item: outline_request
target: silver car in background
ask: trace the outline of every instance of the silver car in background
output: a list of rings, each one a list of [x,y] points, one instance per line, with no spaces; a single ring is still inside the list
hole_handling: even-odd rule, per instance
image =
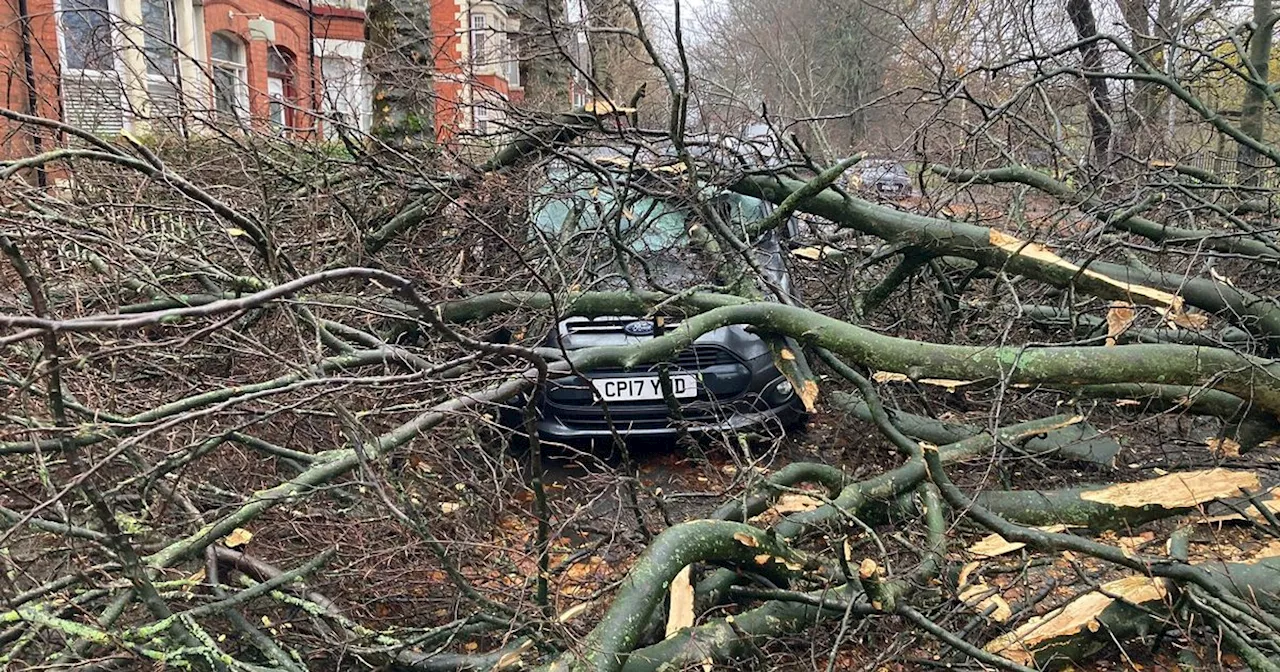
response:
[[[884,159],[869,159],[852,166],[846,176],[846,188],[896,199],[908,197],[913,193],[910,177],[904,165],[896,161]]]

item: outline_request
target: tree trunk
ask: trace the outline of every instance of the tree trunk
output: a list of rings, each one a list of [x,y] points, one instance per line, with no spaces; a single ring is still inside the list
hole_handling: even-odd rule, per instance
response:
[[[1130,149],[1140,156],[1151,156],[1160,139],[1163,88],[1157,82],[1139,81],[1134,84],[1134,93],[1131,106],[1126,115],[1129,132],[1127,143]],[[1130,31],[1132,48],[1158,69],[1162,69],[1165,61],[1164,52],[1159,40],[1153,34],[1149,0],[1120,0],[1118,4],[1125,21]]]
[[[1271,5],[1271,0],[1254,0],[1253,5],[1255,28],[1249,41],[1248,62],[1257,82],[1246,85],[1241,107],[1240,129],[1250,137],[1261,142],[1265,142],[1265,116],[1264,112],[1265,94],[1262,88],[1269,82],[1269,64],[1273,33],[1274,14]],[[1237,155],[1238,182],[1243,185],[1257,186],[1260,180],[1261,156],[1251,148],[1240,144]]]
[[[1091,142],[1095,163],[1100,168],[1109,164],[1112,131],[1110,95],[1107,81],[1100,77],[1088,77],[1090,103],[1088,107],[1088,117],[1091,130]],[[1067,12],[1080,40],[1087,40],[1096,36],[1098,32],[1092,8],[1089,0],[1067,0],[1066,5]],[[1098,73],[1103,70],[1103,61],[1101,51],[1096,41],[1082,44],[1079,48],[1082,58],[1082,65],[1085,72]]]
[[[375,0],[369,4],[367,27],[369,52],[367,63],[374,81],[373,100],[373,134],[391,146],[426,146],[434,141],[434,114],[435,98],[432,80],[433,70],[433,39],[430,22],[431,3],[402,0]]]

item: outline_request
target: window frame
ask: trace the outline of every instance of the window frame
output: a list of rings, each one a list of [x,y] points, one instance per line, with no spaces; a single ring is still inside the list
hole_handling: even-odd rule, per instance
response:
[[[176,9],[174,0],[140,0],[143,11],[143,44],[141,50],[145,59],[146,75],[150,81],[173,81],[176,85],[176,80],[178,76],[178,56],[176,16]],[[160,48],[168,52],[168,61],[171,65],[172,71],[167,73],[154,70],[153,66],[160,61],[153,58],[152,48],[148,45],[150,35],[146,21],[146,8],[149,3],[155,3],[164,5],[168,34]]]
[[[236,125],[245,126],[249,121],[250,116],[248,82],[248,45],[239,35],[226,31],[213,31],[210,35],[209,61],[212,81],[213,109],[215,119],[222,122],[222,116],[229,113],[219,108],[220,97],[218,91],[218,72],[231,73],[234,78],[234,99],[230,113]],[[222,59],[215,56],[213,42],[220,37],[230,40],[240,58],[239,62]]]
[[[347,126],[359,133],[367,133],[372,127],[372,84],[364,60],[365,43],[361,41],[328,39],[320,38],[317,42],[319,62],[321,105],[317,112],[323,120],[324,135],[329,141],[340,137],[339,127]]]
[[[64,76],[86,77],[100,79],[117,79],[122,75],[122,64],[118,51],[124,46],[117,24],[119,20],[119,0],[104,0],[106,19],[105,26],[110,39],[110,52],[106,57],[110,62],[108,68],[84,68],[71,66],[68,58],[69,54],[65,16],[69,13],[85,11],[66,8],[67,0],[55,0],[55,26],[59,56],[59,65]]]
[[[469,43],[471,60],[473,67],[486,65],[487,61],[487,52],[490,48],[489,39],[492,27],[488,25],[489,21],[488,15],[480,11],[472,10],[469,19]]]
[[[296,120],[298,94],[296,86],[297,78],[297,58],[285,47],[276,44],[268,45],[266,68],[267,79],[268,121],[280,135],[290,132],[297,127]],[[274,70],[272,62],[273,53],[284,66],[284,70]],[[272,84],[277,81],[281,83],[281,90],[279,99],[272,92]],[[280,110],[281,118],[278,122],[275,118],[276,109]]]

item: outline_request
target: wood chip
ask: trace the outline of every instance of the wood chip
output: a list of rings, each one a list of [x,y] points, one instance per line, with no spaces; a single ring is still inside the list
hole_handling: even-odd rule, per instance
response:
[[[247,544],[254,537],[253,533],[243,528],[236,528],[223,539],[223,545],[229,548],[233,548]]]
[[[804,512],[810,511],[818,508],[824,505],[822,501],[814,497],[807,495],[795,493],[782,494],[772,507],[773,510],[781,514]]]
[[[748,547],[755,548],[759,546],[759,543],[756,538],[748,534],[741,532],[737,532],[732,535],[734,540]]]
[[[914,381],[921,384],[946,388],[948,392],[955,392],[957,388],[974,384],[975,381],[933,378],[922,378]],[[883,371],[875,371],[872,376],[873,380],[878,383],[886,383],[890,382],[901,383],[911,382],[911,380],[907,375],[899,373]]]
[[[491,669],[495,672],[519,665],[522,665],[521,659],[524,653],[533,647],[533,640],[526,637],[516,649],[503,654]]]
[[[975,555],[986,557],[994,557],[1016,551],[1027,546],[1022,542],[1010,542],[998,534],[993,533],[969,547],[968,551]],[[1057,533],[1063,532],[1068,529],[1066,525],[1053,525],[1035,528],[1046,532]]]
[[[1012,609],[999,593],[988,584],[980,582],[961,591],[958,596],[962,603],[979,613],[986,613],[989,608],[995,607],[987,617],[992,620],[1001,623],[1007,622],[1012,615]]]
[[[1122,507],[1140,508],[1147,506],[1156,506],[1166,509],[1191,508],[1218,498],[1238,496],[1241,488],[1256,490],[1260,488],[1258,476],[1252,472],[1234,471],[1223,469],[1212,469],[1199,471],[1172,473],[1158,478],[1140,482],[1119,484],[1081,493],[1081,499]]]
[[[1166,599],[1169,590],[1165,580],[1139,576],[1131,576],[1104,584],[1099,591],[1086,594],[1061,607],[1042,616],[1034,618],[1016,629],[989,642],[984,648],[988,651],[1025,665],[1033,665],[1035,661],[1034,654],[1041,645],[1056,639],[1077,634],[1086,629],[1096,633],[1099,627],[1096,618],[1115,601],[1110,595],[1117,595],[1129,602],[1141,605]]]
[[[1128,330],[1135,320],[1135,313],[1133,303],[1113,303],[1106,314],[1107,334],[1105,345],[1110,348],[1116,345],[1118,337]]]
[[[1261,561],[1274,558],[1280,555],[1280,540],[1273,540],[1256,551],[1248,558],[1242,561],[1245,564],[1255,564]]]
[[[1165,315],[1167,320],[1172,325],[1191,330],[1200,330],[1205,328],[1209,324],[1209,319],[1208,315],[1201,313],[1197,313],[1175,312],[1171,311]]]
[[[817,383],[810,379],[805,379],[799,387],[798,392],[807,413],[814,413],[816,410],[816,401],[819,395],[819,389]]]
[[[1135,556],[1140,549],[1154,541],[1156,535],[1152,532],[1148,531],[1136,536],[1126,537],[1122,537],[1117,540],[1116,544],[1126,556]]]
[[[827,246],[820,247],[808,246],[792,250],[791,254],[798,257],[814,261],[818,261],[825,257],[842,254],[838,248]]]
[[[694,626],[694,591],[691,580],[692,565],[686,565],[673,579],[670,587],[669,612],[665,633],[665,638],[669,638],[683,629]]]
[[[562,623],[566,623],[571,621],[591,608],[596,603],[593,601],[588,601],[573,606],[558,615],[557,622]]]
[[[1206,442],[1211,454],[1218,458],[1231,457],[1239,457],[1241,452],[1241,445],[1235,440],[1228,438],[1219,439],[1217,438],[1210,438]]]
[[[1194,522],[1202,524],[1211,524],[1236,521],[1243,521],[1247,519],[1236,511],[1225,514],[1201,517]],[[1248,519],[1259,524],[1266,524],[1265,516],[1253,506],[1241,502],[1242,508],[1246,511]],[[1274,514],[1280,517],[1280,499],[1273,498],[1261,502]]]

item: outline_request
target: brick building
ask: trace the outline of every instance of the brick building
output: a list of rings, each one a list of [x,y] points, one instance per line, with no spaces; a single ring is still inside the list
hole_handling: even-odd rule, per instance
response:
[[[98,133],[198,132],[214,127],[241,127],[299,138],[331,137],[341,123],[367,131],[371,121],[372,85],[365,67],[365,0],[0,0],[0,107],[60,121]],[[522,0],[430,0],[436,137],[444,141],[461,136],[497,136],[507,130],[510,106],[523,100],[517,44]],[[28,153],[64,140],[0,119],[0,156]],[[581,0],[567,0],[571,15]]]
[[[364,63],[364,0],[0,0],[0,104],[10,110],[61,120],[94,132],[196,130],[202,125],[242,126],[300,138],[333,131],[341,123],[368,128],[369,88]],[[0,127],[6,145],[41,143],[27,131],[16,131],[13,124]]]
[[[446,141],[461,134],[484,136],[500,134],[506,129],[509,107],[523,98],[515,37],[520,29],[518,0],[431,0],[431,23],[433,27],[435,55],[435,125],[437,138]]]

